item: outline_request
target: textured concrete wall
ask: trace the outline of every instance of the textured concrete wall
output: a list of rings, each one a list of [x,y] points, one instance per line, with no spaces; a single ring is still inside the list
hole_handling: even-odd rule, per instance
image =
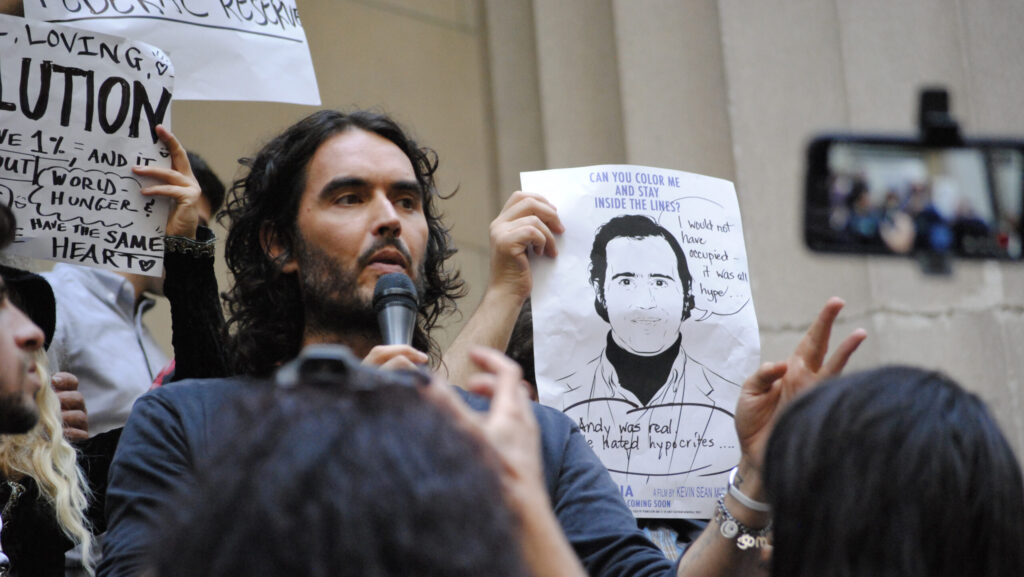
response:
[[[734,180],[735,168],[731,152],[731,139],[717,4],[712,0],[684,2],[665,0],[644,2],[641,10],[632,0],[618,0],[614,2],[619,73],[626,145],[626,162],[633,164],[672,168]]]
[[[617,161],[625,156],[616,47],[614,43],[614,16],[610,0],[535,0],[533,4],[537,48],[544,141],[548,166],[574,166]]]

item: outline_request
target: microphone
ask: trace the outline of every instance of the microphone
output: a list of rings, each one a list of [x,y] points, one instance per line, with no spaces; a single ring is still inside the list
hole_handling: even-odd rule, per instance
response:
[[[402,344],[410,346],[418,312],[418,295],[411,279],[405,273],[389,273],[379,277],[375,286],[372,304],[377,317],[384,345]]]

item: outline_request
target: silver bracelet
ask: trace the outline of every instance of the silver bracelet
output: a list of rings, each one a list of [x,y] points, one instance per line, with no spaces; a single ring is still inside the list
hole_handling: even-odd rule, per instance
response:
[[[735,479],[738,473],[738,467],[734,467],[730,472],[728,482],[728,493],[741,504],[750,509],[755,511],[767,513],[772,510],[769,504],[751,498],[743,493],[735,484]]]
[[[724,495],[718,499],[713,520],[718,521],[720,528],[720,534],[727,539],[736,538],[736,546],[741,550],[746,550],[752,548],[763,548],[771,545],[770,534],[773,522],[769,520],[768,525],[758,530],[753,530],[747,527],[733,516],[725,506]]]

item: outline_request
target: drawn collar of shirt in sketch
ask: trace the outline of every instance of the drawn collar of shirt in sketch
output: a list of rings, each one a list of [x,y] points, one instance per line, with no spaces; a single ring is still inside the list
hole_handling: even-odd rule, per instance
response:
[[[678,335],[674,343],[663,351],[653,355],[639,355],[621,347],[616,342],[610,330],[606,339],[605,355],[614,368],[621,386],[634,394],[643,406],[648,404],[667,381],[678,355],[681,344],[681,335]]]
[[[631,392],[621,386],[616,372],[604,350],[583,368],[557,381],[564,387],[561,408],[580,428],[610,472],[631,475],[655,475],[716,474],[729,469],[720,462],[734,463],[738,455],[731,424],[740,388],[690,357],[680,348],[667,382],[645,407]]]
[[[711,404],[732,414],[740,386],[724,378],[687,355],[681,346],[679,352],[670,372],[668,380],[646,406],[683,403],[698,404]],[[634,408],[644,406],[633,393],[622,386],[614,367],[607,358],[606,349],[602,349],[599,355],[591,360],[585,367],[557,380],[564,386],[561,407],[563,411],[577,404],[602,399],[621,399],[629,402]]]

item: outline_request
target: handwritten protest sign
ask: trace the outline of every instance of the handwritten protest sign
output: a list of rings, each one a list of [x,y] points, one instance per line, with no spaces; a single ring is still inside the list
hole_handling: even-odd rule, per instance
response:
[[[6,250],[27,256],[151,275],[162,274],[163,231],[167,218],[167,200],[142,197],[140,179],[130,172],[133,165],[171,166],[165,147],[158,142],[155,125],[170,124],[173,68],[167,56],[153,46],[105,35],[0,14],[0,201],[13,209],[19,225],[15,244]]]
[[[159,47],[172,57],[176,66],[175,98],[179,100],[226,100],[265,101],[317,105],[321,103],[308,45],[294,0],[24,0],[25,15],[30,18],[68,25],[143,41]]]
[[[637,516],[709,518],[726,485],[728,472],[740,459],[733,418],[741,381],[759,365],[760,345],[750,287],[739,208],[732,182],[689,173],[637,166],[609,165],[521,173],[522,190],[544,194],[557,208],[566,230],[558,239],[558,258],[533,258],[535,277],[532,297],[536,372],[541,402],[561,410],[574,421],[615,479],[627,504]]]

